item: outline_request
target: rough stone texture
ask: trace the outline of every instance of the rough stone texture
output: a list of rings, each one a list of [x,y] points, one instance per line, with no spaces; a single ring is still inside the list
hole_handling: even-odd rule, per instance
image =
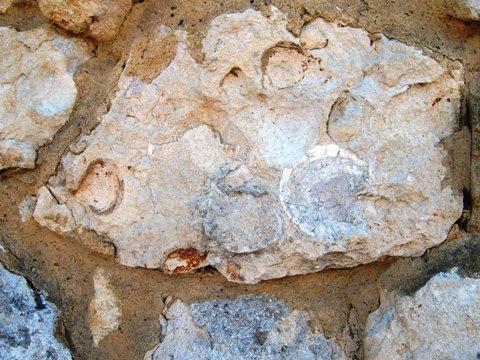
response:
[[[141,3],[137,0],[114,45],[100,43],[90,60],[76,72],[75,81],[78,92],[76,104],[69,121],[57,134],[53,143],[39,150],[36,169],[28,171],[8,171],[1,174],[0,187],[0,250],[0,260],[12,270],[24,274],[37,289],[45,289],[55,303],[62,304],[61,320],[73,357],[80,359],[140,359],[159,342],[158,315],[163,306],[162,297],[171,294],[187,303],[221,297],[230,299],[247,294],[271,293],[294,308],[308,310],[313,328],[321,329],[327,338],[336,338],[339,345],[349,344],[348,359],[363,358],[362,339],[367,315],[378,307],[378,283],[385,273],[389,274],[385,282],[394,292],[406,288],[410,293],[426,282],[432,275],[453,266],[480,269],[480,244],[467,216],[459,224],[458,230],[470,231],[468,237],[452,238],[452,230],[447,241],[416,258],[394,258],[348,269],[334,269],[305,275],[260,282],[255,285],[234,284],[207,268],[190,275],[170,276],[146,269],[125,267],[115,261],[112,247],[111,256],[99,251],[99,247],[107,238],[89,231],[59,235],[30,221],[23,223],[16,209],[25,197],[34,195],[39,186],[44,184],[55,170],[62,155],[79,133],[88,134],[98,123],[98,114],[104,114],[110,105],[106,90],[114,88],[118,72],[122,70],[123,60],[117,63],[121,51],[127,53],[131,36],[142,29],[144,33],[153,29],[154,24],[165,24],[172,28],[188,31],[189,51],[195,59],[201,60],[201,43],[213,18],[221,14],[238,12],[250,7],[268,12],[263,1],[235,0],[224,1],[208,0],[193,3],[189,0],[149,0]],[[460,21],[428,7],[427,2],[415,0],[394,1],[388,0],[271,0],[271,4],[278,6],[287,14],[290,28],[298,35],[303,24],[319,17],[331,20],[341,19],[351,26],[384,33],[388,37],[425,50],[432,49],[439,54],[432,54],[438,61],[441,53],[452,59],[459,59],[465,67],[465,98],[472,105],[476,103],[470,92],[479,89],[478,56],[480,40],[478,23]],[[117,296],[122,302],[122,321],[120,329],[109,334],[96,348],[93,344],[87,313],[88,304],[93,294],[93,275],[97,266],[106,269]],[[21,31],[37,28],[47,20],[38,9],[37,0],[23,1],[0,16],[0,23]],[[447,151],[455,150],[453,159],[463,159],[452,167],[448,162],[444,163],[447,173],[445,181],[469,178],[469,163],[478,168],[478,159],[469,157],[469,144],[458,138],[457,133],[442,144]],[[158,51],[146,51],[149,60],[144,64],[170,64],[171,46],[158,47]],[[472,202],[478,206],[478,191],[465,180],[457,187],[472,191]],[[145,65],[137,75],[147,79],[156,77],[154,66],[148,74]],[[140,42],[147,37],[142,35],[133,42],[138,48],[138,61],[142,60]],[[194,252],[177,252],[177,256],[184,257]],[[472,173],[472,180],[480,179],[480,173]],[[176,43],[170,37],[164,44]],[[463,213],[468,214],[468,199]],[[474,106],[470,106],[470,111],[475,114]],[[471,134],[465,125],[464,133]],[[468,118],[463,118],[462,123],[467,124]]]
[[[118,301],[115,296],[110,284],[105,270],[100,268],[96,270],[93,280],[94,282],[94,296],[89,305],[89,319],[91,334],[92,332],[94,346],[98,346],[101,340],[113,331],[117,330],[120,324],[121,312]]]
[[[13,4],[14,0],[0,0],[0,14],[5,13],[12,4]]]
[[[100,42],[112,40],[116,35],[125,18],[126,13],[131,9],[131,0],[39,0],[38,2],[40,9],[45,16],[64,28],[74,33],[83,33],[95,40]]]
[[[480,279],[464,278],[453,272],[436,274],[427,284],[411,296],[404,296],[392,294],[383,294],[380,308],[370,315],[366,327],[367,335],[365,341],[365,358],[374,360],[411,359],[477,359],[480,353],[479,335],[480,331]]]
[[[464,20],[480,20],[480,0],[443,0],[448,7],[449,11],[449,15]]]
[[[53,231],[62,233],[72,231],[75,227],[74,219],[68,207],[63,204],[59,204],[48,188],[42,187],[37,192],[37,199],[33,214],[33,218],[41,225],[46,227]]]
[[[475,199],[472,204],[471,218],[469,224],[469,228],[473,231],[480,232],[480,201],[475,200],[480,198],[480,94],[476,98],[472,98],[469,104],[470,116],[472,131],[471,135],[472,137],[471,160],[471,180],[472,198]]]
[[[52,141],[54,135],[67,121],[74,105],[77,92],[73,78],[75,72],[78,66],[90,57],[84,41],[65,38],[46,28],[21,32],[5,27],[0,27],[0,51],[2,55],[0,66],[0,170],[11,168],[35,168],[36,150],[40,147]]]
[[[63,159],[61,169],[47,186],[60,204],[68,207],[78,228],[88,228],[105,235],[115,244],[120,262],[125,265],[161,268],[170,273],[184,272],[207,265],[214,266],[231,281],[253,283],[261,280],[317,271],[327,267],[345,267],[371,262],[385,255],[400,256],[420,255],[427,249],[442,242],[462,211],[461,197],[444,181],[446,172],[441,141],[454,132],[459,113],[462,70],[458,64],[451,64],[450,70],[413,48],[378,34],[374,36],[360,29],[318,19],[305,26],[297,39],[287,30],[284,16],[272,6],[269,18],[253,10],[219,16],[213,20],[203,42],[204,64],[196,63],[187,50],[186,33],[159,26],[149,46],[158,47],[159,43],[177,47],[169,62],[161,62],[143,78],[139,58],[130,57],[118,82],[118,89],[109,111],[91,134],[83,137]]]
[[[0,263],[0,358],[11,360],[39,360],[56,359],[60,360],[71,359],[70,351],[54,337],[57,314],[57,309],[53,304],[47,301],[44,296],[33,291],[24,278],[7,271]]]
[[[231,359],[319,359],[323,360],[346,359],[333,340],[328,340],[320,333],[311,331],[308,324],[309,318],[306,312],[295,310],[291,311],[279,300],[271,296],[262,295],[243,297],[234,300],[220,300],[195,303],[187,306],[178,300],[171,305],[166,312],[165,318],[162,322],[162,339],[160,344],[146,355],[144,360],[183,359],[226,360]]]
[[[37,197],[33,196],[27,196],[21,203],[19,206],[19,212],[21,220],[24,223],[32,219],[35,208]]]

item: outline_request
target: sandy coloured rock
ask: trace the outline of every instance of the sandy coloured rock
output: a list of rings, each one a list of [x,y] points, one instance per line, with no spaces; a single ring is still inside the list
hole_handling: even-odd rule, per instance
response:
[[[56,328],[57,310],[55,306],[46,300],[44,295],[31,289],[24,278],[8,271],[0,264],[0,358],[12,360],[23,360],[72,359],[69,350],[60,342],[54,336]]]
[[[5,27],[0,27],[0,51],[2,55],[0,66],[0,170],[11,168],[26,168],[31,169],[35,167],[36,153],[38,148],[52,141],[54,135],[67,121],[74,105],[77,92],[73,78],[75,72],[79,65],[89,58],[88,50],[83,41],[65,38],[46,28],[32,30],[21,32]]]
[[[146,354],[144,360],[183,359],[225,360],[234,359],[307,359],[335,360],[346,359],[333,340],[328,340],[319,332],[313,332],[308,325],[309,317],[306,312],[295,310],[291,311],[283,302],[271,296],[264,295],[242,297],[234,300],[217,300],[187,305],[178,300],[169,307],[163,320],[161,342],[157,347]]]
[[[371,360],[379,360],[406,359],[410,360],[431,359],[473,359],[478,358],[480,351],[479,339],[480,329],[480,280],[467,277],[463,278],[455,272],[437,274],[413,295],[383,294],[381,301],[380,308],[369,316],[366,328],[365,349],[365,358]]]
[[[62,27],[74,33],[84,33],[88,36],[97,41],[107,41],[111,40],[117,35],[118,31],[124,20],[126,15],[131,8],[131,0],[39,0],[38,2],[41,12],[48,18],[55,22]]]
[[[433,7],[445,6],[448,14],[449,15],[455,18],[468,21],[471,20],[480,20],[480,0],[444,0],[438,1],[429,1]]]
[[[92,334],[94,346],[98,346],[101,340],[113,331],[117,330],[120,324],[121,315],[121,311],[119,307],[119,303],[110,285],[107,273],[103,269],[99,268],[95,272],[93,280],[94,284],[94,296],[90,303],[88,308],[90,329]]]
[[[231,281],[254,283],[262,280],[319,271],[327,267],[348,267],[371,262],[385,256],[419,256],[427,249],[444,241],[452,225],[462,213],[461,196],[444,181],[446,172],[443,162],[446,155],[440,142],[454,133],[459,115],[462,69],[454,62],[447,68],[417,49],[379,35],[372,36],[363,30],[319,18],[305,26],[298,38],[288,32],[285,17],[272,7],[270,18],[254,10],[221,15],[213,20],[203,41],[204,63],[198,64],[188,52],[187,33],[159,26],[150,45],[169,44],[171,58],[143,76],[141,59],[130,57],[117,85],[117,91],[109,111],[92,133],[79,139],[81,150],[67,153],[63,158],[58,172],[46,185],[58,201],[70,209],[77,228],[88,228],[108,237],[116,247],[119,261],[124,265],[163,269],[170,273],[186,272],[207,265],[214,266]]]
[[[14,2],[14,0],[0,0],[0,14],[1,14],[5,13]]]

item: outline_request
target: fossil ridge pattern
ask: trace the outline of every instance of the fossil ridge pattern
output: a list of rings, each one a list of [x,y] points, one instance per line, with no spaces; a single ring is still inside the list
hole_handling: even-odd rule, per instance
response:
[[[287,31],[284,15],[272,6],[270,18],[252,10],[215,17],[203,42],[204,63],[197,63],[188,52],[187,33],[159,26],[142,45],[146,54],[154,47],[170,47],[171,60],[154,66],[132,53],[119,80],[111,107],[91,134],[82,137],[63,158],[58,172],[40,192],[35,212],[37,221],[58,232],[86,228],[107,236],[117,248],[118,261],[126,265],[160,269],[172,273],[187,272],[206,265],[214,266],[231,281],[255,283],[262,280],[317,271],[327,267],[349,267],[374,261],[383,256],[415,256],[442,242],[462,211],[461,197],[445,181],[443,140],[454,133],[459,112],[463,70],[458,64],[442,65],[417,49],[376,34],[319,18],[305,26],[297,38]],[[52,225],[52,212],[61,211],[64,226]]]

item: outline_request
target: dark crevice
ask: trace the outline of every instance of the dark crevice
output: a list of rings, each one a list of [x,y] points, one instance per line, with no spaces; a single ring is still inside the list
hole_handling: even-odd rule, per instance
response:
[[[472,130],[472,126],[471,107],[469,101],[466,101],[464,107],[465,105],[465,109],[460,117],[459,122],[460,128],[467,127],[471,132]]]
[[[65,323],[65,321],[62,322],[62,323],[64,331],[64,337],[68,347],[70,350],[72,354],[74,354],[76,353],[76,349],[74,343],[71,331],[68,328]]]
[[[43,301],[41,294],[35,289],[35,287],[31,281],[25,277],[24,277],[26,281],[31,289],[33,293],[35,304],[36,304],[35,309],[38,310],[42,310],[46,308],[46,306]]]
[[[465,103],[465,113],[461,120],[461,125],[463,124],[468,127],[470,135],[470,154],[469,169],[468,169],[470,176],[470,191],[468,191],[468,200],[464,191],[464,210],[461,214],[465,213],[466,206],[470,206],[468,209],[472,224],[476,223],[475,218],[479,215],[477,214],[478,206],[478,198],[477,200],[478,192],[478,181],[475,177],[476,171],[476,163],[479,159],[473,159],[478,150],[478,124],[479,114],[478,112],[479,108],[477,103],[478,99],[474,97],[469,97]],[[467,229],[471,231],[475,232],[474,229]]]
[[[470,211],[472,208],[472,198],[470,190],[469,190],[465,188],[462,190],[463,198],[463,210],[466,211]]]
[[[472,237],[464,241],[456,241],[446,242],[446,244],[429,249],[421,258],[424,263],[422,274],[418,276],[409,276],[410,281],[399,289],[400,293],[411,296],[425,285],[432,277],[441,272],[448,272],[453,268],[458,267],[460,276],[470,276],[476,277],[480,269],[480,243],[476,237]]]
[[[22,274],[6,266],[2,263],[0,263],[6,270],[25,279],[29,288],[31,289],[34,299],[36,306],[35,304],[35,309],[40,311],[46,309],[46,306],[42,298],[41,292],[37,291],[37,290],[32,281]],[[20,260],[17,256],[7,249],[12,256],[17,260],[20,261]],[[5,244],[2,245],[5,247]]]
[[[462,189],[463,201],[463,205],[462,216],[458,219],[456,223],[460,228],[466,232],[468,232],[468,225],[472,208],[472,197],[471,192],[468,188],[464,188]]]

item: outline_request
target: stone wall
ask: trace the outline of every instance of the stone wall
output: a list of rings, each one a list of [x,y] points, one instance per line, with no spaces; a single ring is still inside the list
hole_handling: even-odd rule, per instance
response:
[[[478,339],[479,205],[479,78],[480,4],[475,1],[275,1],[206,1],[195,5],[188,1],[21,0],[0,2],[0,118],[0,261],[6,269],[25,276],[31,290],[59,309],[38,341],[23,342],[22,332],[37,333],[34,323],[23,325],[21,315],[0,309],[7,325],[0,334],[0,353],[16,359],[21,346],[31,358],[48,358],[46,340],[66,352],[58,358],[100,359],[167,358],[238,359],[362,359],[479,357]],[[21,279],[5,270],[4,290]],[[30,313],[42,317],[42,309],[33,308]]]

